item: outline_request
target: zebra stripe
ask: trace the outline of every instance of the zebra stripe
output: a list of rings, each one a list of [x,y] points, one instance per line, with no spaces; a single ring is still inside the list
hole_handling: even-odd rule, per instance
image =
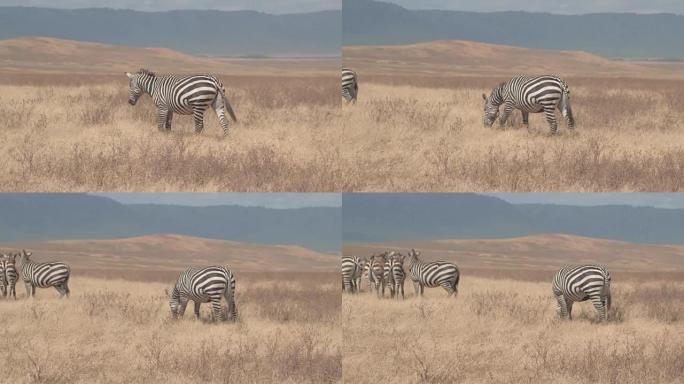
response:
[[[374,281],[373,280],[372,275],[370,272],[371,265],[370,260],[366,261],[363,267],[363,271],[361,277],[361,281],[366,281],[368,286],[368,291],[371,292],[374,285]]]
[[[423,262],[419,260],[420,253],[413,249],[408,253],[409,261],[409,270],[416,294],[422,296],[424,292],[424,287],[436,287],[441,286],[447,291],[448,295],[456,297],[458,293],[458,287],[460,276],[458,268],[455,264],[443,261],[427,262]]]
[[[360,280],[364,262],[358,256],[343,256],[342,259],[341,269],[342,279],[342,285],[343,291],[354,293],[358,293],[359,290]]]
[[[351,103],[355,104],[357,100],[358,92],[358,77],[355,71],[347,68],[343,68],[341,77],[342,91],[342,96],[346,101],[347,103]]]
[[[27,297],[31,297],[35,296],[36,287],[43,288],[54,287],[59,293],[61,298],[65,296],[69,298],[70,292],[68,285],[70,274],[70,268],[67,264],[60,262],[36,263],[29,259],[32,253],[22,249],[21,258],[21,277],[25,285],[27,293]]]
[[[607,319],[607,312],[609,311],[611,303],[611,295],[610,291],[611,277],[605,266],[599,265],[583,265],[581,266],[571,267],[567,266],[560,269],[556,274],[553,281],[553,292],[556,298],[558,314],[562,318],[572,319],[571,315],[573,303],[590,300],[598,312],[599,316],[599,320],[603,321]]]
[[[18,275],[16,267],[16,258],[17,254],[9,254],[4,262],[3,270],[4,268],[4,279],[6,284],[7,290],[7,296],[16,299],[16,283],[18,279]]]
[[[3,298],[7,296],[7,284],[6,280],[5,271],[8,255],[4,254],[0,255],[0,296],[1,294]]]
[[[566,120],[569,129],[573,129],[575,124],[570,103],[570,92],[566,83],[558,77],[553,75],[533,76],[520,75],[500,84],[493,89],[489,97],[483,94],[484,104],[484,113],[483,122],[485,126],[492,126],[499,113],[499,108],[502,104],[504,108],[499,124],[503,127],[510,114],[516,109],[521,110],[523,119],[523,124],[527,127],[529,119],[529,113],[537,113],[544,112],[552,134],[556,133],[558,126],[555,114],[555,109],[559,109]]]
[[[194,314],[198,319],[200,315],[200,304],[210,302],[212,307],[212,313],[215,320],[222,321],[226,319],[220,298],[225,297],[228,307],[227,311],[228,315],[227,320],[237,320],[237,310],[235,300],[235,278],[232,272],[226,268],[221,266],[212,266],[204,268],[196,267],[190,267],[180,274],[172,291],[170,297],[170,307],[173,318],[183,317],[188,301],[194,301]]]
[[[225,94],[225,90],[221,81],[213,75],[192,75],[188,76],[176,75],[157,75],[148,70],[142,69],[135,73],[126,73],[129,79],[129,104],[134,105],[143,93],[150,95],[157,108],[157,126],[160,131],[170,131],[173,113],[194,116],[195,129],[196,133],[202,132],[204,126],[203,119],[205,111],[211,106],[214,110],[224,131],[224,135],[228,135],[228,122],[226,112],[233,121],[237,121],[232,108]]]

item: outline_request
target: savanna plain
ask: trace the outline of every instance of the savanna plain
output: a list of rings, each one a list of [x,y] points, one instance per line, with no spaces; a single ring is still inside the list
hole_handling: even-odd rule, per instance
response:
[[[365,191],[677,191],[684,189],[681,172],[684,167],[684,98],[682,91],[681,65],[676,63],[640,63],[611,60],[580,52],[545,51],[467,42],[434,42],[403,46],[344,47],[343,64],[358,73],[360,90],[357,104],[343,107],[344,145],[341,162],[354,171],[348,184]],[[559,135],[550,136],[548,125],[542,114],[531,114],[529,130],[522,127],[520,111],[516,111],[504,128],[497,121],[491,129],[483,126],[483,93],[489,94],[494,86],[520,73],[529,74],[556,74],[565,79],[571,89],[570,98],[576,124],[575,131],[569,131],[558,111]]]

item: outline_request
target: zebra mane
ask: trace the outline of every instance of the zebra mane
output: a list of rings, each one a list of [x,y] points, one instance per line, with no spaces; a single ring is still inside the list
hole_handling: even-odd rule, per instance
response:
[[[142,68],[137,72],[140,74],[148,75],[154,77],[157,75],[153,72],[147,69]]]

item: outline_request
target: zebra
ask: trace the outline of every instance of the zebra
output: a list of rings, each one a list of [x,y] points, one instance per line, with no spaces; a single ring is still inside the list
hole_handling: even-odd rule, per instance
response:
[[[4,254],[0,254],[0,294],[3,298],[7,296],[7,283],[5,275],[5,267],[8,259],[8,255]]]
[[[364,279],[367,283],[369,292],[371,292],[374,285],[374,281],[373,280],[372,275],[370,272],[371,265],[371,261],[370,260],[366,260],[364,266],[363,264],[361,279],[359,280],[364,281]],[[361,284],[361,282],[358,283]]]
[[[384,274],[386,261],[386,254],[383,253],[378,255],[372,255],[370,259],[369,279],[372,279],[372,284],[376,291],[378,299],[384,296],[385,287],[386,283]]]
[[[524,126],[529,126],[529,113],[535,113],[544,112],[552,134],[557,132],[557,123],[554,109],[559,108],[567,123],[569,129],[573,129],[575,124],[570,103],[570,92],[566,83],[557,76],[549,75],[536,76],[518,75],[506,82],[501,83],[494,88],[489,97],[483,94],[484,104],[484,113],[483,122],[485,126],[491,126],[499,115],[499,106],[504,105],[504,109],[499,121],[502,128],[514,109],[521,109]]]
[[[235,114],[225,94],[225,90],[221,81],[213,75],[158,75],[146,69],[141,69],[135,73],[126,72],[129,82],[129,104],[134,105],[143,93],[149,94],[157,108],[157,126],[160,131],[170,131],[173,114],[194,115],[195,133],[201,133],[204,127],[203,118],[205,111],[211,106],[216,113],[225,135],[228,135],[228,127],[227,112],[233,122],[237,121]]]
[[[200,314],[200,303],[211,302],[213,318],[219,321],[225,320],[223,308],[221,302],[221,298],[225,297],[228,307],[227,309],[228,319],[233,321],[237,319],[237,309],[235,301],[235,278],[233,273],[228,269],[222,266],[211,266],[207,267],[190,267],[181,273],[172,290],[169,303],[173,318],[178,318],[184,315],[188,301],[194,301],[194,314],[199,320]]]
[[[342,259],[341,269],[342,277],[342,286],[343,290],[352,293],[358,293],[360,283],[359,281],[363,268],[362,260],[356,256],[343,256]]]
[[[403,266],[405,256],[396,252],[390,259],[390,269],[389,273],[391,281],[393,285],[393,289],[391,291],[396,299],[399,299],[399,294],[401,294],[401,298],[404,299],[404,290],[405,272]]]
[[[341,82],[342,86],[342,96],[346,101],[348,103],[356,104],[358,93],[358,77],[355,71],[347,68],[342,68]]]
[[[6,284],[7,290],[7,296],[16,299],[16,283],[18,279],[18,275],[16,267],[16,258],[17,254],[9,254],[4,262],[4,280]]]
[[[456,297],[458,293],[458,287],[460,276],[458,267],[452,263],[443,261],[427,262],[423,262],[419,259],[420,253],[413,249],[408,254],[408,266],[413,283],[416,295],[422,296],[424,292],[424,287],[435,287],[442,286],[447,292],[449,297],[452,296]]]
[[[557,311],[561,319],[572,319],[571,314],[573,302],[590,300],[598,312],[600,321],[607,320],[607,313],[610,309],[611,303],[611,295],[610,291],[611,277],[605,266],[601,265],[583,265],[581,266],[567,266],[560,269],[555,275],[553,281],[553,292],[557,302]]]
[[[25,285],[27,293],[27,297],[34,297],[35,293],[36,287],[43,288],[54,287],[60,295],[60,298],[65,297],[69,297],[70,291],[68,284],[70,276],[70,268],[67,264],[60,262],[36,263],[29,258],[33,254],[22,249],[21,258],[21,277]]]

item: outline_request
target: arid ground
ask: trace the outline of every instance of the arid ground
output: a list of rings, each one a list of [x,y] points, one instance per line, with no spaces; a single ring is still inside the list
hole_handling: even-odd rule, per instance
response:
[[[448,298],[441,288],[426,289],[425,298],[416,298],[409,278],[406,283],[407,300],[378,299],[363,285],[364,292],[357,295],[343,294],[342,311],[343,337],[343,368],[345,382],[370,383],[380,379],[404,383],[573,383],[586,380],[598,383],[681,383],[681,372],[684,368],[684,264],[680,250],[671,250],[669,246],[650,246],[648,254],[642,252],[642,263],[638,266],[631,256],[626,263],[606,257],[605,251],[614,242],[582,238],[569,239],[557,246],[558,254],[547,253],[558,237],[521,238],[517,249],[515,240],[453,240],[450,246],[442,242],[419,242],[425,260],[451,260],[459,265],[462,275],[457,299]],[[597,323],[595,309],[587,302],[574,305],[572,321],[558,321],[550,283],[556,267],[573,261],[571,240],[575,241],[580,254],[578,262],[583,262],[595,250],[593,261],[606,263],[611,271],[613,305],[608,323]],[[360,254],[385,249],[406,250],[406,244],[361,244],[345,246],[345,254]],[[495,268],[486,261],[507,260],[500,268]],[[372,364],[374,375],[357,367]],[[530,255],[529,260],[521,259],[523,254]],[[520,268],[515,267],[516,260],[520,261]]]
[[[256,250],[261,248],[267,260],[281,259],[280,271],[233,260],[233,256],[226,256],[221,264],[229,266],[236,273],[239,322],[211,324],[208,304],[203,305],[201,319],[195,321],[190,304],[182,321],[171,319],[166,293],[175,281],[182,263],[204,265],[209,263],[183,251],[166,254],[170,267],[154,269],[162,263],[161,255],[152,255],[149,262],[135,252],[143,241],[137,238],[112,246],[107,242],[97,246],[98,262],[88,264],[83,256],[68,257],[68,247],[81,254],[88,243],[69,242],[58,251],[61,257],[53,257],[38,246],[34,252],[35,260],[66,260],[72,265],[71,298],[59,300],[54,289],[39,289],[35,299],[26,299],[23,285],[17,285],[18,301],[0,299],[3,326],[0,330],[0,348],[4,351],[0,374],[9,383],[146,383],[150,382],[187,383],[334,383],[342,381],[341,350],[340,298],[337,273],[332,272],[337,264],[337,257],[328,255],[330,268],[316,267],[309,271],[299,270],[296,259],[289,270],[282,267],[293,257],[284,252],[271,259],[279,247],[239,246],[242,251],[257,258]],[[128,269],[107,269],[102,260],[113,260],[116,255],[119,264],[129,264]],[[209,262],[218,263],[217,256],[209,250]],[[306,259],[306,253],[293,252]],[[190,242],[201,249],[201,242]]]
[[[339,58],[236,59],[195,57],[164,49],[131,48],[44,38],[28,38],[0,41],[0,123],[3,139],[0,145],[0,191],[162,191],[173,190],[196,191],[338,191],[342,189],[336,143],[341,132],[327,124],[332,116],[339,116]],[[172,133],[159,132],[156,127],[154,106],[149,96],[143,96],[135,107],[128,105],[128,81],[123,72],[137,70],[142,67],[161,73],[214,73],[224,82],[227,96],[237,115],[238,123],[232,124],[230,136],[224,137],[213,110],[206,111],[204,132],[196,136],[192,116],[174,115]]]
[[[684,189],[684,180],[680,177],[684,164],[684,100],[681,90],[684,86],[684,78],[678,64],[613,61],[581,52],[545,51],[468,42],[436,42],[404,46],[344,47],[343,64],[358,71],[360,86],[358,104],[344,107],[342,119],[346,122],[341,164],[356,171],[348,184],[365,191],[677,191]],[[510,124],[502,129],[482,127],[483,93],[489,94],[494,86],[518,73],[541,74],[550,73],[562,76],[571,88],[571,102],[577,124],[575,132],[568,132],[559,113],[559,136],[550,138],[548,124],[542,115],[531,114],[529,131],[522,126],[520,112],[516,111]]]

